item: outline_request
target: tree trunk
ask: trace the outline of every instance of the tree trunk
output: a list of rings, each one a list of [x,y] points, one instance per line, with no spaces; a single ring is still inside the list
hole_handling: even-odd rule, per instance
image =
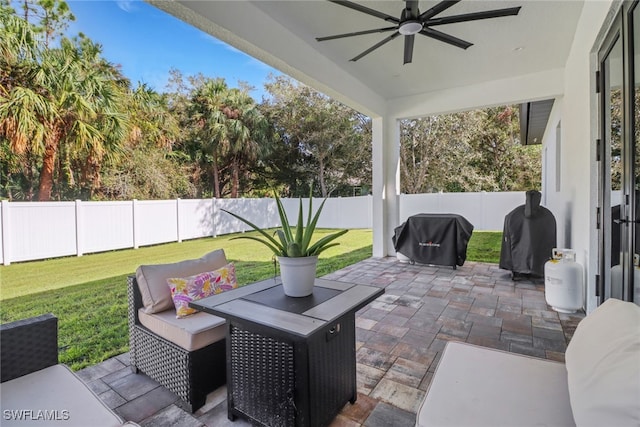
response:
[[[218,166],[217,161],[217,157],[214,152],[213,159],[213,168],[214,190],[214,194],[215,198],[220,198],[220,183]]]
[[[236,198],[238,197],[239,189],[239,168],[237,156],[234,156],[232,163],[232,185],[231,196],[232,198]]]
[[[322,158],[320,158],[319,161],[319,182],[321,190],[322,196],[324,198],[328,197],[327,196],[326,184],[324,178],[324,162]]]
[[[6,188],[7,196],[8,201],[13,201],[12,191],[11,190],[12,175],[13,174],[9,173],[7,175],[7,184],[8,184]]]
[[[28,201],[33,201],[34,197],[34,189],[35,181],[33,164],[37,162],[33,159],[33,155],[28,150],[25,163],[21,166],[24,174],[27,179],[27,187],[25,191],[25,199]]]
[[[38,201],[50,201],[53,185],[53,177],[56,161],[56,157],[58,145],[52,141],[48,141],[45,147],[45,150],[43,158],[43,164],[40,175],[38,197]]]

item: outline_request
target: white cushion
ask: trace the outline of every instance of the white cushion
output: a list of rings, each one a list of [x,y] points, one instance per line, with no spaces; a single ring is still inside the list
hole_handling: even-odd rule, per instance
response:
[[[175,310],[166,310],[160,313],[148,314],[141,308],[138,312],[140,323],[147,328],[156,334],[172,342],[189,351],[193,351],[204,347],[225,338],[225,319],[203,312],[199,312],[183,318],[177,319]]]
[[[122,425],[123,421],[112,411],[65,365],[58,364],[30,374],[0,384],[2,419],[1,423],[2,427],[17,426],[53,426],[76,427],[98,426],[105,427]],[[22,420],[17,419],[22,416]]]
[[[574,426],[566,380],[565,364],[481,347],[464,343],[448,342],[442,355],[431,383],[417,415],[415,426]]]
[[[198,259],[188,260],[170,264],[144,265],[139,266],[136,272],[136,277],[142,298],[144,309],[146,313],[156,313],[175,308],[174,306],[169,287],[167,283],[168,278],[191,276],[203,272],[215,270],[226,265],[227,261],[223,250],[219,249],[209,253]]]
[[[577,426],[640,426],[640,307],[632,303],[610,298],[579,323],[565,354],[571,403]]]

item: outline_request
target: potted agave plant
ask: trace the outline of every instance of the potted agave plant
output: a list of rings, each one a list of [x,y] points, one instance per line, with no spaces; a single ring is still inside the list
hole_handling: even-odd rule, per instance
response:
[[[258,241],[268,247],[278,259],[284,291],[287,296],[296,297],[304,297],[312,294],[316,275],[316,268],[319,254],[328,248],[338,245],[334,240],[345,234],[349,230],[342,230],[328,235],[313,243],[311,241],[320,215],[326,200],[325,198],[315,214],[313,214],[312,198],[310,194],[308,214],[306,225],[303,224],[303,206],[301,197],[299,203],[299,210],[296,227],[291,227],[286,212],[278,195],[274,193],[282,228],[277,230],[271,235],[253,223],[234,213],[223,209],[227,213],[238,219],[260,233],[263,237],[249,236],[236,237]]]

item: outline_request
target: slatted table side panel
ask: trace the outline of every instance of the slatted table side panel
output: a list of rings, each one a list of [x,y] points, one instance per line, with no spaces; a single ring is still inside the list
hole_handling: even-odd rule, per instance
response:
[[[355,319],[353,314],[342,317],[314,336],[309,345],[309,374],[311,426],[328,426],[348,401],[354,402],[357,396],[355,352]]]
[[[294,348],[292,344],[246,330],[239,326],[231,324],[230,328],[231,356],[231,396],[233,409],[266,426],[273,427],[283,427],[295,425],[296,416],[294,399],[295,385],[295,375]]]

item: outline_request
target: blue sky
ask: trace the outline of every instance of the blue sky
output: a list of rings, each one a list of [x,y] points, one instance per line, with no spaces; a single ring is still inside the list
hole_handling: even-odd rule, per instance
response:
[[[210,77],[224,77],[229,87],[237,87],[239,81],[244,81],[255,87],[251,94],[257,102],[261,101],[264,91],[263,84],[270,73],[279,74],[276,70],[203,32],[142,1],[108,0],[67,0],[76,20],[69,25],[68,35],[77,35],[80,31],[103,46],[103,57],[115,64],[119,64],[124,75],[130,79],[134,87],[140,82],[144,83],[158,91],[164,91],[169,75],[169,70],[173,68],[180,70],[185,76],[201,73]]]

